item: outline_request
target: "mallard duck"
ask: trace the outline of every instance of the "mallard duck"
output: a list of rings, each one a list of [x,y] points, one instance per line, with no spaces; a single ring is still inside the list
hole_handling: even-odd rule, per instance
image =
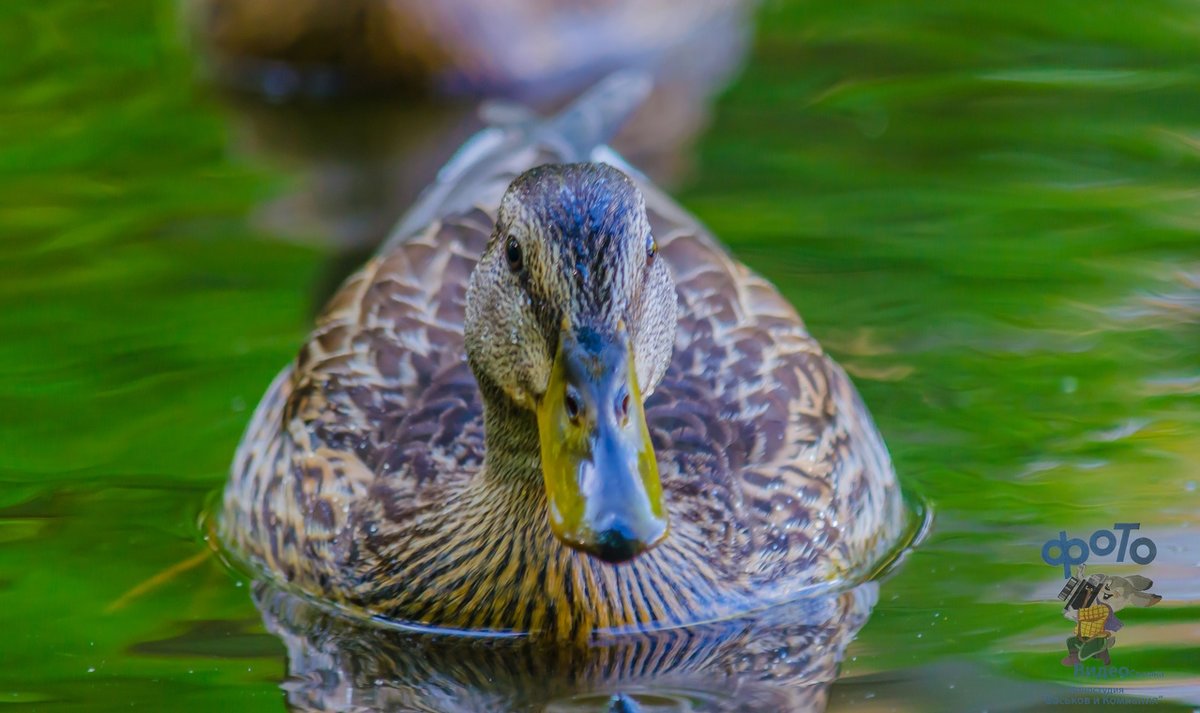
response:
[[[234,552],[277,583],[345,610],[413,625],[574,639],[602,631],[647,630],[713,620],[862,579],[893,550],[907,524],[888,452],[852,382],[809,335],[794,309],[770,284],[730,257],[701,224],[600,143],[645,94],[645,83],[618,75],[595,87],[556,117],[492,127],[463,147],[378,253],[334,295],[296,359],[277,376],[259,405],[238,450],[224,497],[223,532]]]

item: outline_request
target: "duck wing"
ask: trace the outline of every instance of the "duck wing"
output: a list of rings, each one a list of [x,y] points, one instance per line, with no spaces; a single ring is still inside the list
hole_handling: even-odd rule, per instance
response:
[[[860,577],[890,554],[908,525],[888,452],[863,402],[848,377],[811,336],[796,311],[771,284],[731,257],[702,225],[653,186],[644,185],[652,227],[676,282],[680,314],[672,360],[664,378],[645,404],[673,520],[687,523],[685,535],[729,550],[721,555],[741,568],[724,576],[741,578],[758,591],[771,584],[789,588]]]

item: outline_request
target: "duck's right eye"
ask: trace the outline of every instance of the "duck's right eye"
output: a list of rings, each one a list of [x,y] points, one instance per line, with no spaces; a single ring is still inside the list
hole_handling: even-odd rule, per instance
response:
[[[514,236],[509,236],[506,243],[505,252],[506,258],[511,271],[518,272],[523,268],[523,258],[520,246],[517,240]]]

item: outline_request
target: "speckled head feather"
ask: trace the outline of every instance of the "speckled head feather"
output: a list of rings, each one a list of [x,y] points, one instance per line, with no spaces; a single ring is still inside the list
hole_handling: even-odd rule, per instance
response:
[[[471,281],[465,328],[468,355],[477,377],[502,389],[518,406],[528,408],[545,389],[553,356],[564,327],[574,330],[576,338],[585,343],[590,336],[610,334],[625,326],[632,333],[638,380],[647,396],[662,377],[669,362],[677,315],[674,287],[669,272],[659,259],[640,190],[624,173],[604,163],[546,164],[525,172],[513,181],[500,204],[495,230]]]
[[[605,164],[548,164],[528,171],[513,182],[504,206],[512,221],[536,226],[538,237],[557,253],[557,263],[566,269],[561,273],[571,298],[571,311],[575,314],[588,314],[599,325],[614,326],[627,309],[631,280],[641,276],[644,259],[637,248],[647,251],[653,243],[641,193],[623,173]]]

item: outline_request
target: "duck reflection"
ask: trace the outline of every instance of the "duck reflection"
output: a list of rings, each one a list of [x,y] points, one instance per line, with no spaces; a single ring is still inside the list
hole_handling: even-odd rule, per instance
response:
[[[589,645],[560,648],[522,638],[484,638],[404,631],[349,620],[261,582],[253,593],[268,630],[281,638],[287,649],[289,676],[282,685],[293,711],[573,711],[822,711],[846,646],[864,624],[876,600],[877,584],[867,583],[837,595],[795,601],[738,618],[697,626],[656,632],[596,636]]]

